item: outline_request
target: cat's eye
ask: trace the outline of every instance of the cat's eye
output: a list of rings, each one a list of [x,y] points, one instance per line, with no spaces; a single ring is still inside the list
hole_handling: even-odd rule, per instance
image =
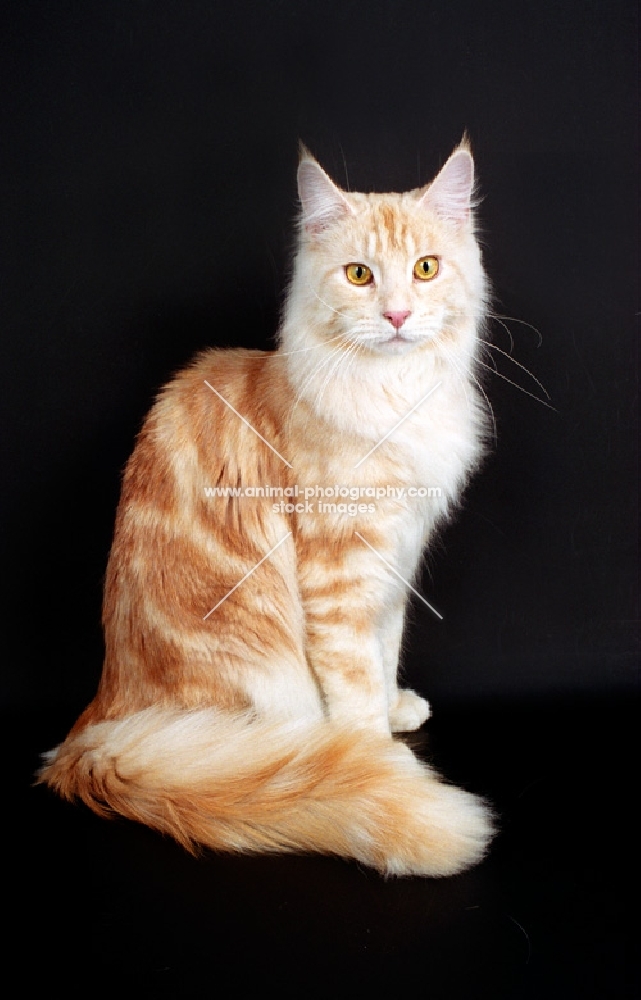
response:
[[[439,270],[439,259],[435,256],[429,255],[420,258],[415,264],[413,269],[414,277],[421,281],[425,281],[433,279],[437,274]]]
[[[356,285],[365,285],[370,284],[373,280],[373,274],[371,269],[366,265],[358,263],[351,263],[345,266],[345,273],[349,282]]]

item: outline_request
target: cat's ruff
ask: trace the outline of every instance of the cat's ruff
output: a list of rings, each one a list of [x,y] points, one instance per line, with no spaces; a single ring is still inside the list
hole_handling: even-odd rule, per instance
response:
[[[61,746],[47,754],[39,777],[67,799],[80,798],[98,813],[118,813],[169,834],[185,846],[244,851],[317,851],[359,860],[386,874],[448,875],[480,860],[492,834],[491,812],[478,798],[445,783],[390,733],[418,728],[429,715],[429,705],[420,695],[397,688],[397,672],[407,591],[400,581],[414,578],[425,543],[455,504],[481,457],[484,425],[475,372],[479,328],[486,311],[486,283],[472,223],[473,162],[463,143],[428,187],[404,194],[363,194],[342,192],[305,150],[299,167],[300,237],[277,352],[207,351],[164,388],[145,423],[125,474],[105,589],[104,613],[106,657],[98,693]],[[360,485],[381,492],[385,483],[406,491],[374,503],[305,507],[220,493],[210,488],[268,484],[285,496],[299,483]],[[431,496],[408,500],[410,486],[429,483],[439,488]]]

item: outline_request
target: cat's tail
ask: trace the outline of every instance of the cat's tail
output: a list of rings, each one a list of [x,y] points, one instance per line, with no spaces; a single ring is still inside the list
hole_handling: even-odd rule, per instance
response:
[[[436,876],[454,874],[481,860],[492,833],[491,813],[479,799],[442,781],[403,744],[383,735],[328,722],[279,724],[261,722],[250,716],[230,716],[211,708],[186,711],[151,708],[122,719],[91,724],[48,754],[38,777],[67,799],[80,798],[98,814],[117,813],[169,834],[192,852],[199,844],[218,850],[254,852],[313,851],[353,858],[386,874]]]

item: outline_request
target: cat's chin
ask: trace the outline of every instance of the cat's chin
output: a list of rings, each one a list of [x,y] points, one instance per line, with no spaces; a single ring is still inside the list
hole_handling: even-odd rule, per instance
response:
[[[385,338],[381,338],[371,342],[367,345],[372,352],[381,355],[404,355],[425,347],[428,341],[424,336],[412,338],[396,334]]]

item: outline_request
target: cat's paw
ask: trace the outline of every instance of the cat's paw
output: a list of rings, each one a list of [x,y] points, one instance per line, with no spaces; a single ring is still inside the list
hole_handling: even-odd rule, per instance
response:
[[[396,704],[392,706],[389,712],[389,719],[392,732],[408,732],[416,730],[430,717],[431,713],[429,702],[409,689],[398,690],[398,698]]]

